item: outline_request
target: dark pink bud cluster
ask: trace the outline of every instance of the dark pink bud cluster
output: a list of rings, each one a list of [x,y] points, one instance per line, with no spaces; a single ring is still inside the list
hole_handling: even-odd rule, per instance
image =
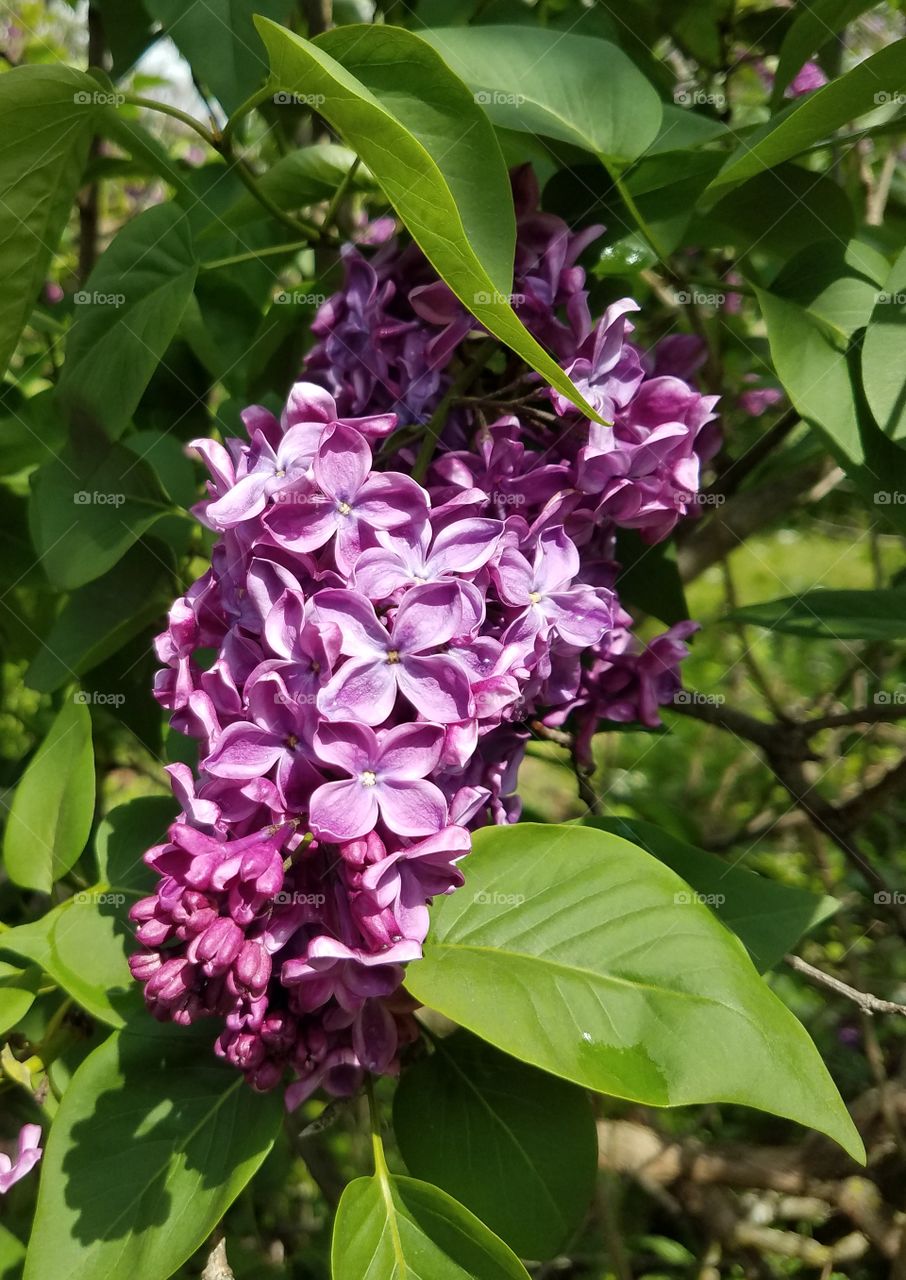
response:
[[[176,729],[198,741],[200,769],[169,767],[183,813],[147,860],[159,876],[156,892],[132,910],[142,950],[131,961],[154,1015],[185,1023],[210,1016],[220,1023],[216,1049],[261,1089],[289,1080],[289,1106],[321,1087],[337,1095],[357,1089],[365,1072],[392,1072],[414,1029],[402,968],[421,954],[431,900],[460,886],[472,828],[517,819],[516,775],[534,723],[573,728],[582,754],[602,720],[658,723],[657,708],[672,699],[691,624],[681,624],[639,653],[615,593],[614,532],[621,523],[653,539],[665,535],[693,499],[714,405],[681,375],[691,352],[672,339],[650,358],[628,341],[630,302],[619,303],[592,326],[578,256],[590,234],[574,237],[559,220],[526,209],[523,174],[517,283],[523,320],[557,351],[582,391],[614,426],[592,426],[558,395],[532,381],[533,411],[485,417],[478,399],[455,407],[423,484],[412,477],[414,452],[393,432],[428,413],[475,345],[474,323],[412,250],[385,243],[371,262],[350,249],[347,288],[321,310],[308,377],[293,387],[279,420],[258,406],[243,413],[249,441],[196,441],[212,477],[198,517],[218,534],[211,567],[174,606],[157,650],[163,664],[156,690]]]

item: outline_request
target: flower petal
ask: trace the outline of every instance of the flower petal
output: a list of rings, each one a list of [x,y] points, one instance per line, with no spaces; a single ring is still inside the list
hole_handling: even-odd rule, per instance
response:
[[[417,656],[404,656],[399,666],[397,676],[399,689],[420,714],[433,721],[443,724],[453,723],[467,719],[473,712],[470,682],[467,674],[454,658],[444,655]]]
[[[312,794],[309,809],[309,824],[316,835],[323,839],[340,842],[362,837],[374,828],[378,815],[377,785],[368,787],[355,780],[326,783]]]
[[[377,791],[381,815],[387,827],[399,835],[411,837],[428,835],[444,828],[447,820],[447,804],[442,792],[435,784],[424,780],[400,781],[388,779],[379,782],[373,790]]]

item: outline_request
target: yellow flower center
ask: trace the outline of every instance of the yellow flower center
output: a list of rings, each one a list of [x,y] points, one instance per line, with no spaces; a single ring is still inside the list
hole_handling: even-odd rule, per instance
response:
[[[531,603],[535,604],[539,603],[542,597],[540,592],[536,591],[530,593],[529,599]]]
[[[345,517],[349,516],[351,512],[351,507],[346,501],[339,501],[337,508],[339,514]]]
[[[363,786],[370,787],[375,785],[377,780],[375,772],[371,770],[365,770],[360,776],[360,781]]]
[[[400,661],[400,655],[398,650],[391,650],[387,652],[387,662],[390,664],[398,664]]]

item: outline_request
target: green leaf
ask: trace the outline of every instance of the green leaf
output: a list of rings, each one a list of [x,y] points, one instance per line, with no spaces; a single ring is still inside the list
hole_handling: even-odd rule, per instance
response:
[[[551,1258],[581,1224],[594,1191],[597,1166],[597,1136],[594,1115],[587,1092],[501,1053],[461,1030],[437,1043],[434,1052],[404,1072],[393,1101],[394,1131],[406,1165],[421,1180],[439,1186],[472,1211],[522,1258]]]
[[[94,0],[102,18],[104,42],[112,55],[112,75],[118,79],[130,69],[155,38],[147,7],[141,0]]]
[[[19,1239],[4,1225],[0,1223],[0,1280],[19,1280],[22,1263],[25,1257],[25,1247]]]
[[[0,131],[4,140],[0,154],[0,273],[4,282],[0,304],[0,375],[5,371],[42,285],[63,230],[81,178],[98,109],[95,97],[99,84],[89,76],[59,64],[16,67],[0,76]]]
[[[41,969],[35,966],[23,969],[0,961],[0,1036],[5,1036],[26,1014],[35,1000],[41,977]],[[0,946],[2,946],[3,934],[0,934]]]
[[[295,211],[330,198],[344,179],[355,160],[355,152],[337,144],[328,143],[299,148],[282,157],[259,177],[258,186],[267,197],[285,211]],[[260,202],[247,191],[220,219],[228,228],[236,228],[268,216]],[[360,166],[353,178],[353,189],[360,190],[373,189],[374,181],[370,174]]]
[[[135,1280],[165,1280],[177,1271],[206,1238],[270,1151],[283,1116],[280,1093],[256,1094],[237,1071],[218,1062],[211,1049],[211,1029],[158,1028],[146,1017],[112,1036],[84,1061],[68,1086],[51,1130],[43,1162],[36,1214],[25,1269],[26,1280]]]
[[[165,612],[172,594],[172,575],[161,555],[139,543],[109,572],[73,593],[66,602],[26,673],[25,679],[27,686],[42,692],[51,692],[95,667]],[[116,707],[116,691],[111,691],[110,705]]]
[[[818,141],[828,138],[839,128],[873,110],[892,96],[906,91],[906,40],[901,40],[887,46],[863,61],[837,80],[793,103],[745,140],[710,185],[704,198],[712,203],[730,187],[794,157]]]
[[[58,586],[70,591],[94,580],[114,566],[143,533],[171,509],[150,467],[122,445],[93,444],[72,448],[33,474],[29,518],[32,540],[49,578]]]
[[[35,922],[16,927],[0,934],[0,949],[33,961],[90,1014],[107,1025],[120,1027],[141,1001],[128,966],[127,955],[135,949],[134,934],[127,915],[133,903],[150,891],[153,877],[143,861],[144,852],[165,839],[167,828],[177,814],[172,797],[142,797],[113,809],[99,826],[96,843],[100,877],[98,883],[66,900]]]
[[[28,766],[16,789],[5,829],[3,851],[6,869],[13,882],[23,887],[49,893],[55,881],[71,868],[82,853],[90,831],[94,811],[95,781],[90,715],[86,706],[76,698],[67,699]]]
[[[453,72],[468,84],[495,124],[577,145],[609,161],[625,164],[639,158],[658,136],[662,125],[662,103],[654,88],[622,50],[615,45],[596,38],[525,26],[483,26],[446,27],[419,32],[438,52]]]
[[[230,114],[266,80],[268,72],[267,60],[252,18],[260,13],[277,21],[287,20],[293,8],[291,0],[145,0],[145,6],[150,14],[161,23],[197,76],[220,102],[226,112]]]
[[[823,48],[851,22],[875,5],[875,0],[812,0],[799,9],[782,42],[775,76],[772,102],[775,108],[782,102],[784,93],[806,61]]]
[[[354,26],[337,28],[311,43],[263,19],[258,25],[270,57],[274,84],[282,90],[320,96],[319,111],[359,154],[438,273],[472,314],[590,417],[598,418],[557,364],[525,329],[510,305],[515,235],[515,220],[507,171],[491,124],[464,84],[449,71],[438,54],[417,36],[396,27]]]
[[[112,440],[119,437],[129,422],[153,374],[178,328],[181,315],[192,293],[197,271],[188,222],[176,205],[166,204],[151,208],[125,223],[95,267],[84,289],[76,294],[76,320],[66,343],[66,358],[58,387],[58,404],[71,419],[80,416],[101,427]]]
[[[617,542],[616,557],[621,567],[618,579],[618,586],[620,599],[657,618],[668,626],[690,617],[676,560],[675,547],[664,543],[653,546],[644,542],[635,530],[620,530]]]
[[[698,902],[677,874],[631,843],[589,828],[523,824],[478,830],[465,868],[466,886],[435,903],[423,959],[409,966],[405,985],[414,996],[514,1056],[593,1089],[650,1105],[672,1106],[718,1100],[754,1106],[816,1128],[862,1159],[861,1141],[812,1041],[799,1023],[760,978],[742,944]]]
[[[858,590],[820,590],[739,608],[729,615],[732,619],[784,633],[815,639],[885,641],[897,640],[906,637],[906,591],[894,589]]]
[[[818,241],[834,238],[845,243],[853,233],[855,217],[851,203],[845,191],[830,177],[809,171],[790,162],[767,171],[727,194],[704,216],[695,221],[686,241],[716,245],[731,244],[738,253],[769,253],[785,259]]]
[[[331,1256],[331,1280],[480,1280],[527,1280],[527,1273],[514,1254],[471,1213],[439,1188],[415,1179],[385,1173],[359,1178],[347,1185],[339,1202],[334,1227]],[[26,1274],[25,1280],[45,1280]]]
[[[906,250],[896,261],[879,294],[866,331],[862,354],[862,371],[865,393],[869,406],[882,432],[891,439],[906,439],[906,372],[903,365],[904,339],[906,335]]]
[[[778,883],[741,866],[695,848],[653,824],[641,820],[617,818],[588,820],[587,825],[618,835],[638,845],[676,872],[744,943],[758,969],[763,972],[773,968],[801,937],[840,909],[838,900],[827,896],[817,896],[806,890]]]

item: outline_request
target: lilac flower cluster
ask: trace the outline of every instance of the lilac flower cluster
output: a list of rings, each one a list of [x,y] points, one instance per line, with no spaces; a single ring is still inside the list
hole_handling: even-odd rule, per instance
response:
[[[199,777],[182,764],[168,770],[184,812],[146,859],[160,877],[155,893],[132,909],[142,950],[130,962],[154,1015],[185,1024],[209,1015],[222,1023],[215,1050],[264,1090],[290,1078],[287,1105],[295,1106],[320,1087],[338,1096],[358,1089],[365,1072],[393,1072],[416,1028],[401,984],[404,964],[420,957],[431,899],[459,887],[472,828],[517,819],[516,774],[533,729],[571,724],[580,760],[601,720],[658,723],[657,707],[672,700],[692,623],[680,624],[640,652],[614,590],[616,527],[638,528],[650,542],[666,535],[694,501],[701,462],[714,449],[713,398],[700,395],[688,381],[697,355],[685,338],[667,338],[651,356],[629,341],[631,301],[616,303],[593,325],[577,257],[594,233],[571,234],[561,221],[538,212],[529,174],[516,178],[519,231],[516,287],[522,319],[558,356],[584,394],[613,425],[591,425],[564,399],[535,380],[520,386],[513,411],[494,412],[509,375],[485,374],[481,393],[453,407],[424,481],[415,480],[406,429],[428,417],[476,346],[475,323],[411,248],[387,241],[369,262],[357,249],[346,250],[347,286],[320,311],[306,381],[294,385],[279,419],[257,406],[242,414],[249,441],[194,442],[212,477],[198,517],[218,535],[210,569],[174,605],[157,649],[163,665],[155,692],[178,730],[199,743]]]

